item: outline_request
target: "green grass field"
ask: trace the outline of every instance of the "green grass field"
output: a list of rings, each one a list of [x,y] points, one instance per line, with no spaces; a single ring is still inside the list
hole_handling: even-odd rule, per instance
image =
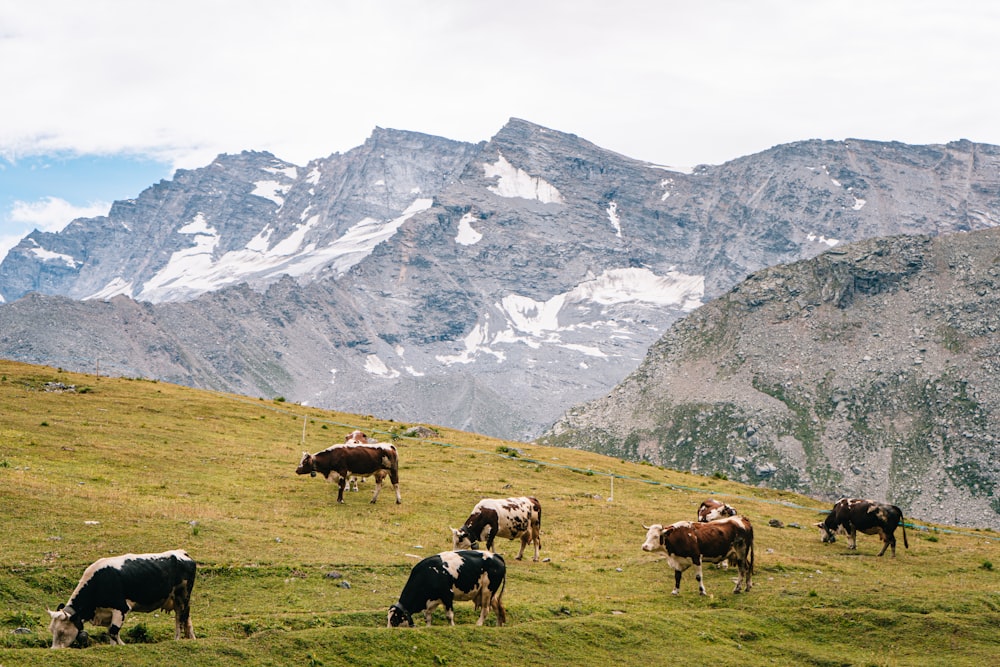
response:
[[[337,506],[335,485],[293,473],[303,450],[318,452],[357,427],[385,442],[413,425],[265,400],[207,392],[139,379],[114,380],[0,360],[0,667],[27,665],[600,665],[656,663],[702,665],[1000,665],[1000,533],[925,524],[908,516],[909,550],[899,542],[897,559],[877,558],[879,539],[860,535],[858,552],[821,543],[814,524],[832,503],[570,450],[507,442],[442,428],[431,439],[397,437],[403,503],[395,506],[389,485],[374,506],[370,481]],[[535,495],[543,506],[542,562],[514,561],[518,543],[498,539],[495,550],[507,556],[507,627],[476,627],[471,603],[456,603],[456,628],[437,610],[432,628],[386,629],[386,615],[416,560],[450,548],[450,526],[459,527],[479,498]],[[50,651],[46,609],[66,601],[86,566],[102,556],[185,548],[200,564],[191,613],[198,640],[174,642],[172,615],[130,614],[122,631],[125,647],[104,646],[105,630],[89,627],[95,646]],[[732,595],[734,571],[705,567],[706,597],[699,597],[692,569],[685,573],[679,597],[672,596],[673,574],[661,556],[641,552],[645,524],[694,519],[698,504],[712,493],[740,509],[755,525],[757,560],[752,593]]]

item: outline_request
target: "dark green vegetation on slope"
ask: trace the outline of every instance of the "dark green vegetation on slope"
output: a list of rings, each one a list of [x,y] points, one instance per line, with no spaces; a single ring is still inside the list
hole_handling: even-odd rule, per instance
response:
[[[689,664],[805,664],[822,665],[987,664],[1000,652],[1000,535],[991,531],[957,531],[936,527],[909,528],[910,550],[877,560],[877,538],[861,536],[859,553],[848,553],[843,542],[824,546],[812,527],[826,505],[786,492],[754,488],[576,451],[512,443],[440,428],[432,439],[398,437],[403,505],[393,505],[391,492],[370,505],[371,482],[338,507],[332,485],[293,473],[302,451],[323,449],[357,426],[384,441],[414,426],[265,400],[209,393],[143,380],[97,378],[0,360],[0,665],[304,665],[639,664],[662,659]],[[476,628],[471,603],[456,604],[456,628],[447,627],[439,611],[432,628],[385,629],[385,615],[416,559],[450,547],[448,526],[458,526],[479,497],[535,494],[543,505],[542,555],[551,562],[514,562],[515,543],[500,539],[496,549],[508,556],[508,626]],[[198,640],[174,642],[172,618],[164,614],[130,614],[122,634],[128,646],[49,651],[44,610],[66,600],[86,565],[103,555],[185,548],[201,564],[191,612]],[[758,548],[755,587],[749,595],[733,596],[731,573],[706,567],[707,598],[699,598],[692,571],[685,574],[680,597],[670,596],[673,575],[661,557],[640,552],[644,524],[694,518],[696,507],[711,492],[737,506],[754,522]],[[771,517],[803,529],[769,527]]]

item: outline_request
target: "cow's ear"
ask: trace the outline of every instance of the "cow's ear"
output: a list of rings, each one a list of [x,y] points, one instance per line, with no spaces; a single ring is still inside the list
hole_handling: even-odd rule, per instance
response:
[[[59,604],[56,611],[58,611],[62,610],[65,606],[65,604],[63,603],[59,603]]]

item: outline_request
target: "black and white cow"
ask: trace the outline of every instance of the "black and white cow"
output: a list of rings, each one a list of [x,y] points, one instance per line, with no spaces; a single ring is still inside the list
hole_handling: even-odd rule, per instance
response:
[[[890,546],[894,558],[897,544],[894,533],[897,526],[902,526],[904,545],[908,550],[908,545],[902,511],[899,507],[865,499],[842,498],[835,505],[824,521],[816,524],[820,531],[823,543],[832,543],[836,541],[836,533],[840,531],[846,532],[848,539],[848,549],[857,549],[856,536],[858,531],[871,535],[879,535],[883,541],[883,547],[877,556],[882,556]]]
[[[482,499],[473,509],[462,528],[458,529],[451,528],[453,539],[453,550],[474,548],[477,542],[483,539],[487,550],[492,551],[495,538],[499,536],[512,540],[521,538],[521,545],[516,559],[521,560],[527,544],[532,541],[534,548],[534,562],[539,560],[540,541],[541,505],[535,497],[516,497],[504,499]]]
[[[85,622],[109,627],[109,637],[112,644],[124,644],[119,635],[126,614],[131,611],[150,612],[162,609],[175,612],[175,639],[194,637],[190,614],[190,598],[196,575],[196,564],[183,549],[160,553],[130,554],[98,559],[85,570],[75,590],[65,604],[60,604],[56,611],[47,610],[51,618],[49,629],[53,635],[52,648],[66,648],[78,639],[87,639],[87,633],[82,629]]]
[[[492,607],[495,611],[498,627],[506,623],[506,613],[501,601],[505,587],[506,569],[503,557],[488,551],[463,550],[444,552],[423,559],[414,566],[397,602],[389,608],[386,627],[413,626],[413,615],[423,611],[426,625],[430,626],[433,609],[440,605],[444,605],[450,625],[454,625],[453,601],[473,601],[480,614],[477,624],[482,626]]]

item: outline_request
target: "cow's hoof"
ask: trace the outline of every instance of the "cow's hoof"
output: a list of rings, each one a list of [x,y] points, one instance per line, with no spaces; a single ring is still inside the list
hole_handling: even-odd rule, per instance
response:
[[[401,500],[397,500],[396,503],[397,505],[401,504]]]
[[[679,595],[679,591],[677,590],[673,590],[671,594],[676,596]]]

